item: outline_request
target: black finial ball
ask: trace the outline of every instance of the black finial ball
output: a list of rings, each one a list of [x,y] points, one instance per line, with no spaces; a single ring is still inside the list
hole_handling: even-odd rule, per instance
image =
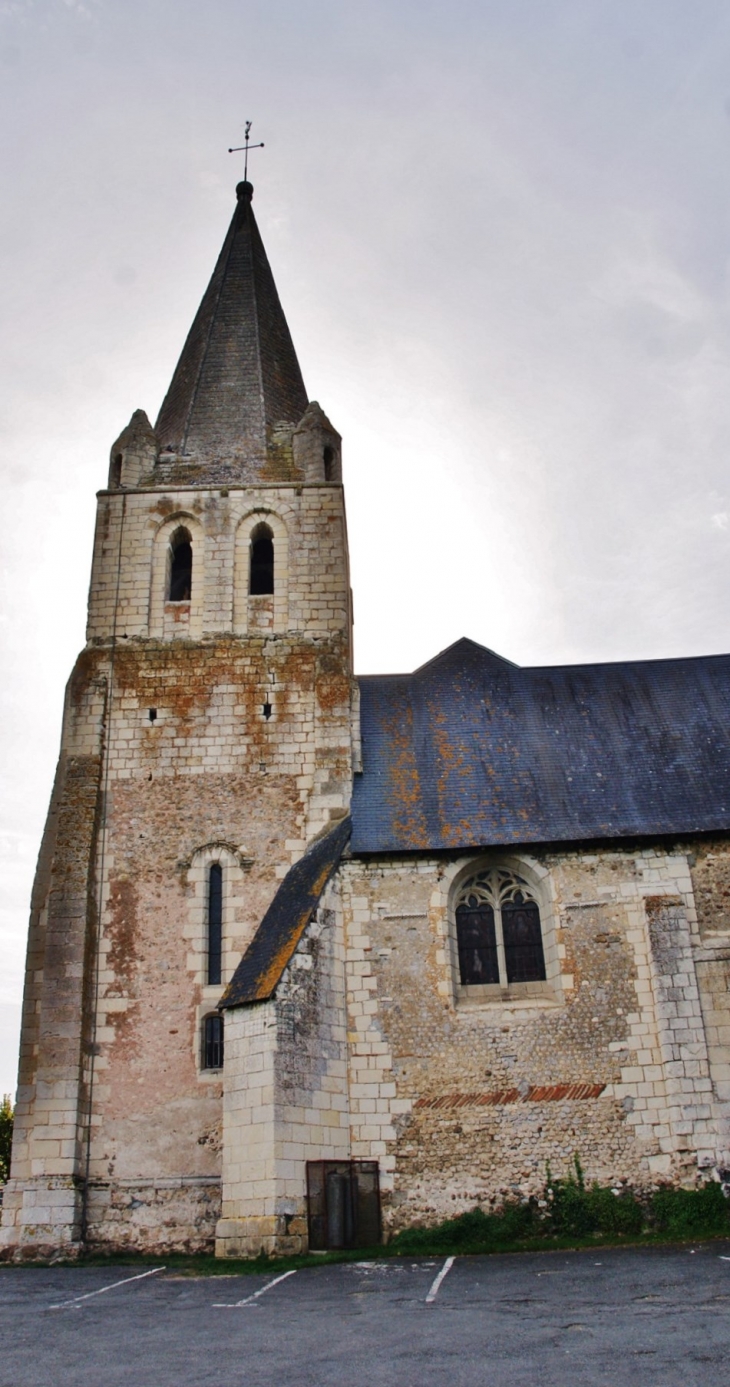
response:
[[[254,189],[252,184],[247,181],[241,181],[236,188],[236,192],[238,201],[251,201]]]

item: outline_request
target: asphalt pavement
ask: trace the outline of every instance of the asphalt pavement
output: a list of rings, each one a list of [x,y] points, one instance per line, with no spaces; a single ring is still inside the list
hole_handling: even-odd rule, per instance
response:
[[[173,1271],[127,1267],[0,1268],[0,1387],[111,1387],[134,1383],[141,1387],[291,1387],[524,1387],[593,1387],[714,1387],[730,1380],[730,1243],[710,1242],[672,1248],[618,1249],[446,1259],[413,1258],[326,1265],[284,1274],[190,1278]]]

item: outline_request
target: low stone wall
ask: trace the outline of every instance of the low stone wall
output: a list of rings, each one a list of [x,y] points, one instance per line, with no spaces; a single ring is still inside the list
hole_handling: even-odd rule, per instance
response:
[[[214,1248],[215,1226],[220,1215],[221,1197],[220,1180],[203,1177],[182,1177],[132,1180],[106,1183],[96,1181],[90,1187],[87,1247],[110,1251],[212,1253]]]

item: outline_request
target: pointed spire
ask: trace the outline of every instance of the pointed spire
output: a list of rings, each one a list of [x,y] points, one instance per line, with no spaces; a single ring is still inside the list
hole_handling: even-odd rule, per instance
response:
[[[253,186],[247,181],[237,185],[237,205],[219,259],[190,331],[157,420],[156,431],[161,448],[161,461],[173,453],[178,463],[195,462],[205,470],[212,466],[249,483],[262,478],[273,480],[288,467],[282,452],[282,428],[290,433],[307,409],[307,396],[296,354],[252,209]]]

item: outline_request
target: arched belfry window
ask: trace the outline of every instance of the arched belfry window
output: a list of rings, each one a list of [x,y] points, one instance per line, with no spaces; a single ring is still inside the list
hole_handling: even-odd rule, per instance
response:
[[[221,863],[211,863],[208,876],[207,911],[207,985],[220,985],[222,978],[222,899],[223,873]]]
[[[249,590],[251,595],[265,595],[274,593],[274,554],[273,533],[266,524],[259,524],[251,536],[250,565],[250,579]]]
[[[544,981],[546,977],[540,910],[533,891],[527,881],[511,870],[493,868],[477,872],[461,884],[456,900],[456,925],[460,979],[462,985],[495,984],[505,986],[515,983]]]
[[[219,1069],[223,1067],[224,1053],[223,1018],[219,1013],[212,1013],[204,1017],[202,1025],[201,1044],[201,1068],[206,1069]]]
[[[190,601],[192,585],[193,553],[190,533],[182,526],[174,533],[170,545],[171,554],[169,590],[168,601],[173,602]]]

